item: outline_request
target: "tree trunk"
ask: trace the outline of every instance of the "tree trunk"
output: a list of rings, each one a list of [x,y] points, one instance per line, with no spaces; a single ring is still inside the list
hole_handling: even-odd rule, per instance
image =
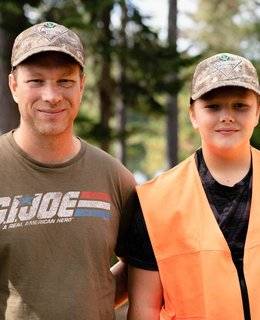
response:
[[[14,37],[11,33],[3,29],[0,29],[0,95],[1,99],[0,108],[0,134],[5,133],[17,127],[19,123],[19,114],[17,106],[12,97],[8,84],[8,75],[11,69],[10,61],[11,53]],[[0,13],[0,22],[2,26],[3,17]]]
[[[124,92],[126,80],[125,70],[126,62],[126,51],[127,47],[126,32],[126,27],[127,9],[126,5],[125,0],[120,0],[121,10],[121,17],[120,44],[121,50],[119,58],[119,73],[118,90],[116,110],[117,127],[118,137],[116,144],[116,158],[126,165],[126,128],[127,114],[126,105],[124,97]]]
[[[110,16],[113,5],[108,5],[102,10],[101,15],[101,21],[103,25],[103,40],[106,44],[106,52],[104,52],[102,58],[103,58],[102,65],[101,78],[99,87],[100,107],[101,127],[103,138],[101,143],[101,147],[104,151],[109,152],[109,148],[111,140],[111,131],[109,123],[113,112],[113,100],[112,102],[114,87],[114,82],[111,76],[111,58],[110,43],[112,38],[110,28]]]
[[[178,163],[178,103],[177,94],[173,93],[167,97],[167,118],[166,122],[167,150],[167,159],[168,167],[172,167]],[[177,52],[177,44],[176,46],[177,38],[177,0],[169,0],[168,28],[168,41],[169,47],[175,48],[175,52]],[[173,70],[169,75],[170,80],[174,81],[177,77],[176,71]]]

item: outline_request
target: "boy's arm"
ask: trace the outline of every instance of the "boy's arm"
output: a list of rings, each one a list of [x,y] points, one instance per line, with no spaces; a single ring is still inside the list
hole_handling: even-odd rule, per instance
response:
[[[113,265],[110,269],[115,279],[116,284],[115,299],[114,304],[115,308],[119,307],[121,305],[126,301],[128,296],[127,291],[127,265],[126,263],[122,261],[118,261],[115,265]]]
[[[160,313],[163,302],[163,293],[159,273],[158,271],[154,271],[146,270],[129,266],[128,269],[128,295],[129,301],[128,320],[160,320]]]

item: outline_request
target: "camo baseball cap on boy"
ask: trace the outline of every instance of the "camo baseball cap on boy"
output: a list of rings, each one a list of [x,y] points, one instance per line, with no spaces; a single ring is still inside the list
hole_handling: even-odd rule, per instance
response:
[[[58,24],[53,22],[44,22],[35,25],[25,30],[17,36],[14,43],[12,53],[11,62],[12,68],[16,67],[19,64],[25,60],[29,57],[35,54],[50,51],[60,52],[69,55],[77,61],[83,69],[85,64],[84,59],[84,53],[83,46],[79,38],[75,33],[64,26]]]
[[[240,56],[228,53],[221,53],[213,56],[204,60],[198,64],[195,70],[192,82],[191,89],[191,99],[195,100],[199,98],[206,93],[212,90],[220,87],[229,86],[237,86],[246,88],[252,90],[260,96],[260,90],[258,77],[256,69],[250,61]]]

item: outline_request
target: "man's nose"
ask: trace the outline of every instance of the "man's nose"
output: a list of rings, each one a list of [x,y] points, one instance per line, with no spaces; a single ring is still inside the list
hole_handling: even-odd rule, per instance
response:
[[[62,97],[60,90],[57,86],[58,85],[52,84],[47,84],[43,89],[42,96],[42,100],[51,104],[51,105],[55,105],[59,103],[61,101]]]

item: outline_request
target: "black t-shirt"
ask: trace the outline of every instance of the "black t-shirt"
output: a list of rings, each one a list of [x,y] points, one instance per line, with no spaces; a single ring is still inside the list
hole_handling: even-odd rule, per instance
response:
[[[212,177],[205,163],[201,148],[195,154],[196,162],[200,177],[207,197],[220,228],[224,235],[232,253],[232,256],[237,267],[240,266],[243,260],[243,252],[248,223],[249,213],[251,200],[252,168],[248,173],[240,182],[231,187],[226,186],[219,183]],[[135,267],[150,270],[158,270],[158,268],[149,237],[140,205],[139,203],[130,221],[126,237],[126,248],[125,257],[129,264]]]
[[[144,219],[144,218],[139,201],[137,207],[137,208],[133,215],[129,225],[129,229],[128,233],[126,237],[126,259],[129,264],[135,267],[148,270],[157,271],[158,269],[157,263],[155,257],[151,244],[150,240]]]

